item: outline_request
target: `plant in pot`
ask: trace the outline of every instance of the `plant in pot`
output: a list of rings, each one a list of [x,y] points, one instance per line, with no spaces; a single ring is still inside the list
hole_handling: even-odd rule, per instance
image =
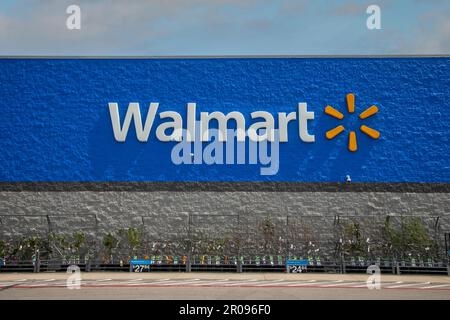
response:
[[[114,263],[113,252],[117,247],[118,243],[118,239],[111,233],[107,233],[103,238],[103,239],[102,243],[106,250],[108,259],[110,263]]]
[[[382,244],[383,242],[382,249],[384,255],[395,261],[401,256],[404,250],[403,239],[402,233],[400,228],[396,228],[393,224],[390,216],[387,216],[381,232],[382,236]]]
[[[360,227],[359,223],[355,222],[351,222],[344,226],[344,230],[343,231],[344,235],[343,239],[343,246],[344,254],[353,258],[357,256],[359,259],[361,255],[365,253]]]
[[[52,252],[56,252],[62,260],[63,265],[64,264],[68,264],[70,259],[71,253],[71,246],[65,235],[52,232],[49,237],[50,242],[52,245]]]
[[[9,255],[9,244],[4,240],[0,240],[0,267],[5,265],[7,256]]]
[[[272,221],[269,217],[266,217],[262,223],[261,225],[261,229],[263,236],[264,246],[264,250],[266,254],[267,249],[272,247],[275,235],[275,226]]]
[[[141,244],[142,234],[138,229],[134,228],[130,228],[126,229],[122,229],[120,232],[127,242],[130,250],[130,259],[134,259],[137,258],[136,253],[139,248]]]
[[[82,251],[85,247],[86,241],[86,235],[82,232],[77,232],[73,234],[73,240],[71,244],[71,248],[73,253],[74,253],[73,260],[76,264],[80,263],[80,262]]]
[[[28,237],[22,238],[20,242],[18,247],[15,251],[15,255],[21,260],[23,261],[31,259],[33,262],[39,258],[40,250],[46,247],[45,241],[37,236],[30,236]]]
[[[432,247],[432,242],[428,233],[420,218],[416,217],[413,217],[406,220],[403,226],[404,242],[405,248],[409,255],[414,259],[418,258],[420,260],[422,256],[426,256],[428,253],[426,249]]]

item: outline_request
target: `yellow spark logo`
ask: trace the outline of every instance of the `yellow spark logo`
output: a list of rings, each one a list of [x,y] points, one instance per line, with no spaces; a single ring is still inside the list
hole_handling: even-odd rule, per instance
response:
[[[376,139],[380,138],[380,133],[376,130],[364,125],[361,125],[360,130],[371,138]],[[348,149],[352,152],[357,151],[357,140],[355,131],[350,131],[349,136],[348,145]],[[330,140],[337,136],[345,130],[344,126],[340,125],[326,132],[326,138]],[[341,112],[328,105],[325,109],[325,113],[337,119],[341,120],[345,117]],[[359,118],[363,120],[377,113],[378,109],[376,105],[372,105],[372,106],[368,108],[359,115]],[[355,99],[354,94],[351,93],[346,96],[348,112],[351,114],[353,114],[355,110]]]

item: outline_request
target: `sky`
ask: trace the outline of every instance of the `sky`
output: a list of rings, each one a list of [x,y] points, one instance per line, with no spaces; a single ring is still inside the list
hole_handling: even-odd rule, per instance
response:
[[[98,0],[0,0],[0,55],[247,55],[282,55],[425,54],[450,54],[450,0],[344,0],[340,1],[320,0],[311,1],[297,0]],[[365,24],[369,15],[365,11],[370,4],[377,4],[381,10],[381,30],[369,30]],[[74,4],[81,8],[81,30],[70,30],[65,26],[68,15],[65,8]]]

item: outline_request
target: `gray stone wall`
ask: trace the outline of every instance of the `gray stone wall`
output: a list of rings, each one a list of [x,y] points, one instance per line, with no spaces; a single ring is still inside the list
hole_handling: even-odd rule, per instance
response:
[[[24,191],[22,192],[0,192],[0,203],[1,219],[0,230],[2,237],[19,237],[23,235],[44,235],[51,231],[70,234],[77,231],[95,234],[99,239],[107,232],[130,227],[143,228],[148,238],[161,240],[182,239],[189,233],[193,235],[202,231],[213,237],[227,236],[239,229],[244,236],[253,237],[253,241],[262,237],[258,230],[262,221],[269,218],[275,226],[275,236],[284,237],[290,233],[293,238],[300,237],[306,222],[308,231],[319,241],[331,241],[336,216],[340,216],[341,221],[348,219],[359,222],[368,230],[376,223],[383,223],[385,215],[419,215],[431,230],[435,225],[436,221],[435,217],[439,217],[439,231],[450,231],[450,193],[333,192],[176,192],[164,191],[146,192],[86,191],[72,192]]]

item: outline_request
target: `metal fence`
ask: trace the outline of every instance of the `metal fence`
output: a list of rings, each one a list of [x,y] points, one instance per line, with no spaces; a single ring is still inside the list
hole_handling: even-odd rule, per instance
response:
[[[309,263],[308,270],[327,272],[364,272],[368,265],[377,264],[385,272],[429,272],[447,273],[448,263],[444,233],[450,231],[450,218],[446,216],[440,217],[413,215],[315,215],[257,216],[244,214],[215,215],[183,213],[168,216],[155,214],[143,216],[126,229],[106,231],[99,229],[100,220],[93,214],[72,216],[56,215],[0,215],[1,246],[0,250],[3,260],[1,270],[30,270],[60,271],[70,264],[80,265],[85,271],[102,270],[129,270],[129,260],[135,258],[154,260],[153,271],[284,271],[286,259],[307,259]],[[27,236],[17,236],[26,230]],[[67,231],[66,225],[74,226]]]

